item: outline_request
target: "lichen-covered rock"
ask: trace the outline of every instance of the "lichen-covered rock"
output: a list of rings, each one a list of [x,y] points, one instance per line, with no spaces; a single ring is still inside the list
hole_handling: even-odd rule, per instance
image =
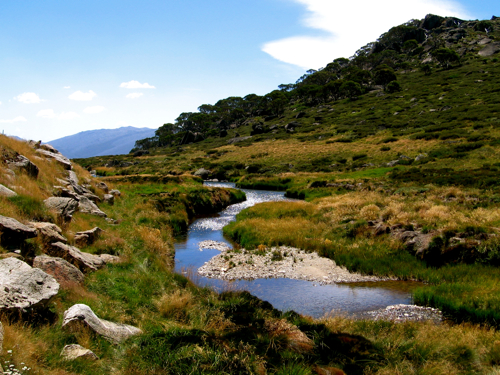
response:
[[[63,288],[74,286],[76,284],[83,284],[85,277],[83,273],[77,268],[62,258],[56,257],[51,257],[46,255],[36,256],[33,262],[33,267],[38,268],[55,278]]]
[[[61,352],[61,356],[64,360],[71,361],[77,359],[91,360],[94,361],[99,359],[97,355],[90,350],[83,347],[77,344],[72,344],[70,345],[66,345]]]
[[[27,239],[36,237],[38,234],[37,230],[33,227],[25,225],[21,223],[15,219],[3,216],[0,215],[0,243],[3,247],[18,246],[22,247],[23,243]]]
[[[73,213],[76,212],[79,206],[77,200],[71,198],[55,197],[50,197],[44,201],[45,206],[50,210],[56,213],[61,220],[66,222],[71,221]]]
[[[6,187],[4,185],[0,184],[0,196],[10,197],[18,195],[17,194],[17,193]]]
[[[20,260],[14,258],[0,259],[0,311],[8,311],[10,312],[18,310],[22,312],[26,310],[45,306],[48,301],[59,292],[59,284],[53,277],[44,272],[40,269],[31,267],[26,263]]]
[[[62,327],[66,329],[72,329],[77,330],[81,329],[81,325],[86,326],[109,341],[116,344],[123,342],[128,338],[143,333],[140,329],[129,325],[121,324],[108,321],[98,318],[89,306],[82,304],[77,304],[65,311],[63,321]]]
[[[58,257],[62,258],[72,264],[85,273],[98,270],[103,267],[105,263],[99,256],[87,253],[82,251],[75,247],[64,244],[60,242],[52,244],[51,248],[47,250],[47,254],[51,256]]]
[[[107,217],[107,214],[100,210],[99,207],[88,198],[84,196],[79,196],[78,208],[80,212],[102,217]]]

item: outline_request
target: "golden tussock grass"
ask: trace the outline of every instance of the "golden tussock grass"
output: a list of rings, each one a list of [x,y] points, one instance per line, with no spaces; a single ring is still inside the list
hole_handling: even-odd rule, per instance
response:
[[[139,226],[135,229],[137,233],[143,241],[147,249],[152,252],[156,254],[161,262],[166,266],[171,267],[173,266],[174,250],[172,244],[170,236],[170,232],[162,232],[158,229],[144,226]]]
[[[182,322],[186,322],[187,316],[190,309],[194,306],[195,302],[195,298],[189,290],[176,290],[169,294],[165,294],[156,301],[155,300],[155,304],[160,314],[164,317],[173,319]]]

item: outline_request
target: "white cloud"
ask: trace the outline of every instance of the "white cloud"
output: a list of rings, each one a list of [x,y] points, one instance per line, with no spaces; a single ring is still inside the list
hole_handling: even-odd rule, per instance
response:
[[[16,100],[23,103],[30,104],[39,103],[42,101],[39,96],[35,93],[31,92],[27,92],[14,97],[15,101]]]
[[[79,101],[89,101],[93,99],[97,94],[91,90],[87,93],[85,93],[81,91],[77,91],[70,95],[69,94],[69,99]]]
[[[142,94],[144,93],[131,93],[127,95],[126,98],[133,99],[138,98],[144,95]]]
[[[8,123],[23,122],[28,120],[24,117],[22,116],[18,116],[13,119],[5,120],[0,120],[0,123]]]
[[[464,9],[457,1],[449,0],[413,0],[409,2],[402,3],[398,0],[353,0],[349,1],[329,0],[289,0],[306,6],[307,14],[303,20],[304,25],[309,28],[324,31],[324,36],[295,36],[266,43],[261,49],[278,60],[307,69],[317,69],[325,66],[336,58],[341,57],[350,57],[361,47],[375,40],[382,34],[392,27],[406,22],[412,19],[421,19],[430,13],[445,16],[453,16],[466,19],[470,18]]]
[[[65,86],[62,88],[66,89],[70,89],[72,87],[69,86]]]
[[[60,114],[56,114],[53,109],[44,109],[46,110],[42,110],[37,113],[37,116],[40,117],[48,119],[69,120],[75,119],[76,118],[80,116],[77,113],[73,112],[63,112]]]
[[[84,109],[83,112],[87,114],[95,114],[103,112],[105,109],[105,107],[101,106],[92,106]]]
[[[140,82],[133,80],[130,81],[121,83],[120,86],[121,88],[136,89],[151,89],[155,88],[155,87],[146,83],[141,84]]]
[[[57,116],[54,111],[53,109],[44,109],[46,110],[42,110],[37,113],[37,116],[40,117],[49,119],[56,118]]]

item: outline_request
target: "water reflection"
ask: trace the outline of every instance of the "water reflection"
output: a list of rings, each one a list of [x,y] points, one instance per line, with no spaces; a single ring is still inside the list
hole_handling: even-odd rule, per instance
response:
[[[200,250],[198,244],[203,241],[210,240],[229,243],[223,236],[222,228],[227,224],[235,219],[235,215],[243,209],[261,202],[288,200],[282,192],[247,190],[243,189],[247,196],[247,201],[230,206],[217,215],[197,219],[190,226],[186,237],[177,241],[175,246],[176,252],[176,272],[183,272],[188,270],[194,277],[196,283],[203,286],[208,286],[220,291],[228,289],[245,290],[260,298],[269,302],[276,308],[284,311],[293,310],[299,313],[318,317],[332,313],[344,313],[351,314],[383,308],[389,305],[411,303],[411,291],[416,285],[415,283],[393,282],[364,283],[327,285],[321,286],[313,282],[288,279],[268,279],[225,281],[203,277],[195,276],[197,269],[214,256],[220,253],[216,250],[210,249]],[[210,186],[235,187],[230,183],[206,183]]]

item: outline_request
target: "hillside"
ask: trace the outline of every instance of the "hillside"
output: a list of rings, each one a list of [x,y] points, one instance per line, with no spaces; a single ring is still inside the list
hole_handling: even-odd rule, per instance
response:
[[[149,128],[137,128],[129,126],[116,129],[104,129],[85,131],[48,142],[65,155],[70,158],[86,158],[94,156],[127,154],[134,145],[136,141],[145,137],[149,137],[154,134],[154,130]]]

